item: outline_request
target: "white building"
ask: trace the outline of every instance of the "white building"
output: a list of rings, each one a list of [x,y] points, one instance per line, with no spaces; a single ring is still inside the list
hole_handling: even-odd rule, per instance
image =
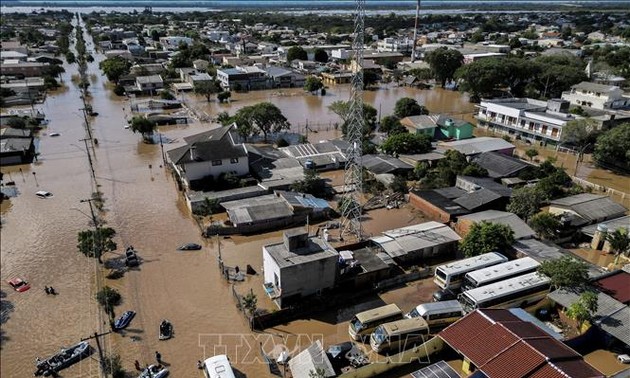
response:
[[[210,176],[216,179],[222,174],[230,173],[240,177],[249,173],[249,167],[247,150],[236,131],[236,124],[226,127],[221,127],[184,138],[186,145],[171,150],[167,152],[170,163],[183,182],[190,186],[191,181],[203,179]]]
[[[164,51],[174,51],[178,50],[179,46],[183,43],[189,46],[192,46],[193,41],[191,38],[182,36],[169,36],[167,37],[159,37],[159,41]]]
[[[387,37],[377,42],[377,50],[380,52],[408,52],[412,50],[413,46],[413,40],[408,38],[401,39],[392,37]]]
[[[556,143],[560,140],[563,126],[569,121],[580,118],[567,113],[570,102],[558,99],[553,99],[546,102],[527,98],[515,98],[511,99],[504,99],[482,100],[476,117],[480,126],[492,129],[501,132],[522,137],[533,140]]]
[[[608,109],[615,109],[630,106],[630,97],[624,97],[623,92],[619,87],[589,82],[582,82],[571,87],[571,90],[562,93],[562,99],[566,100],[575,105],[603,110]]]
[[[307,296],[319,293],[334,286],[337,274],[337,266],[339,258],[339,253],[320,237],[309,237],[308,232],[302,229],[285,231],[283,237],[283,242],[263,246],[263,266],[266,291],[276,302],[280,308],[285,307]]]

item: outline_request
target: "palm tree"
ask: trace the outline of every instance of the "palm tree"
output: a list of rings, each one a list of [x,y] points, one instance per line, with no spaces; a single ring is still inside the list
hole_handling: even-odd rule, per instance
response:
[[[613,252],[615,256],[614,265],[616,266],[619,258],[622,253],[627,256],[630,255],[630,235],[628,235],[628,229],[621,227],[612,232],[607,234],[606,239],[609,242],[611,251]]]

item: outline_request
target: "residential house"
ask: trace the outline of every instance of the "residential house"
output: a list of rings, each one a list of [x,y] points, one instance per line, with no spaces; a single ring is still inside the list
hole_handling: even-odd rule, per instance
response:
[[[364,55],[364,59],[368,60],[372,60],[376,64],[381,65],[385,65],[389,63],[394,63],[392,64],[398,63],[403,61],[404,57],[403,53],[397,52],[379,52],[366,50]]]
[[[206,60],[202,59],[197,59],[192,62],[195,69],[200,72],[206,72],[210,64],[210,62]]]
[[[584,361],[581,355],[557,339],[557,334],[520,309],[480,309],[472,312],[439,333],[438,337],[444,341],[449,348],[461,356],[461,365],[456,365],[461,371],[461,376],[469,376],[493,378],[559,377],[572,378],[605,378],[603,374]]]
[[[625,97],[622,90],[619,87],[589,82],[582,82],[571,87],[571,90],[562,93],[562,99],[568,101],[574,105],[593,108],[602,110],[609,109],[614,109],[630,107],[630,97]]]
[[[265,68],[265,72],[272,82],[272,87],[277,88],[299,88],[304,86],[305,80],[305,76],[299,73],[280,67],[273,66],[269,66]]]
[[[280,308],[286,307],[308,296],[313,295],[334,287],[337,274],[337,266],[339,258],[339,253],[321,238],[309,236],[308,232],[303,229],[284,231],[282,242],[263,246],[263,265],[265,288]]]
[[[167,155],[172,166],[177,174],[186,185],[190,188],[191,182],[209,177],[217,178],[222,174],[229,173],[239,176],[247,175],[249,170],[247,149],[236,132],[236,125],[221,127],[184,138],[186,145],[168,151]]]
[[[13,51],[28,55],[29,51],[27,46],[23,45],[18,41],[8,41],[2,40],[4,41],[0,41],[0,51]]]
[[[582,226],[590,224],[599,223],[611,219],[619,218],[624,215],[627,209],[615,202],[607,196],[588,193],[583,193],[550,201],[549,210],[550,213],[563,216],[565,219],[569,219],[572,226]]]
[[[0,71],[3,76],[33,77],[42,76],[44,71],[49,65],[44,63],[34,62],[24,62],[13,60],[3,61],[0,65]]]
[[[308,60],[304,60],[296,59],[292,61],[291,62],[291,67],[303,73],[309,73],[315,71],[318,65],[318,63],[313,61]]]
[[[404,118],[399,122],[404,126],[412,133],[427,135],[433,139],[451,139],[458,140],[471,138],[474,126],[470,123],[463,120],[450,117],[447,115],[439,114],[441,115],[427,115],[409,116]]]
[[[485,211],[460,216],[454,228],[462,237],[465,237],[468,233],[473,224],[484,222],[501,224],[509,226],[514,232],[514,240],[527,239],[535,237],[535,233],[526,223],[513,213],[495,210],[487,210]]]
[[[320,75],[324,84],[328,85],[347,84],[351,82],[353,76],[352,72],[333,72],[335,73],[322,72]]]
[[[479,110],[476,116],[479,126],[516,136],[521,136],[532,141],[541,141],[545,143],[557,144],[561,140],[562,130],[567,122],[576,119],[575,115],[568,114],[569,102],[565,100],[553,99],[546,102],[527,98],[516,98],[512,99],[504,99],[482,100],[479,106]]]
[[[377,42],[377,51],[382,52],[397,52],[408,53],[412,51],[413,45],[413,40],[409,38],[385,37]]]
[[[17,129],[9,127],[0,128],[0,165],[6,165],[31,163],[35,155],[35,150],[34,139],[31,131],[26,129]]]
[[[506,56],[506,54],[504,53],[492,52],[478,52],[474,53],[471,53],[463,55],[464,59],[464,61],[463,59],[464,64],[468,64],[479,61],[479,60],[491,58],[502,58]]]
[[[200,73],[198,72],[194,74],[189,74],[187,78],[187,82],[191,84],[193,88],[197,85],[203,83],[210,83],[214,82],[214,78],[207,73]]]
[[[375,246],[378,252],[383,252],[396,262],[405,265],[421,263],[434,258],[440,258],[455,254],[459,240],[461,240],[460,236],[448,226],[438,222],[431,221],[401,228],[385,231],[379,236],[370,238],[371,244]]]
[[[515,146],[501,138],[487,137],[477,137],[475,138],[446,142],[442,142],[438,145],[444,148],[456,150],[468,157],[473,157],[482,153],[495,151],[509,156],[512,156]]]
[[[23,53],[16,51],[8,50],[6,51],[0,51],[0,61],[9,60],[26,61],[28,56],[28,54]]]
[[[463,195],[466,192],[458,188],[448,188],[429,190],[411,190],[409,194],[409,203],[421,211],[427,218],[441,222],[446,223],[456,219],[458,217],[471,212],[453,200]]]
[[[137,89],[143,93],[154,95],[157,90],[164,88],[164,83],[161,75],[151,75],[149,76],[140,76],[136,77],[136,85]]]
[[[288,157],[295,159],[305,168],[314,169],[322,171],[325,170],[338,169],[344,166],[347,160],[344,152],[348,146],[347,141],[337,140],[332,141],[322,141],[312,144],[310,143],[294,145],[280,148],[278,149]]]
[[[166,37],[160,37],[159,42],[161,45],[163,50],[168,51],[178,51],[180,44],[185,44],[192,47],[193,41],[191,38],[182,36],[168,36]]]
[[[525,161],[493,151],[482,153],[474,157],[472,161],[488,171],[488,176],[495,179],[502,178],[515,177],[520,172],[526,168],[530,167],[532,166]]]
[[[130,51],[126,50],[116,49],[112,50],[108,50],[104,52],[104,54],[108,59],[111,58],[119,57],[128,60],[132,60],[133,56]]]
[[[386,174],[393,175],[404,175],[414,170],[414,166],[413,166],[389,155],[379,154],[380,155],[366,154],[368,155],[363,155],[362,160],[363,167],[373,174],[376,175]]]
[[[266,75],[266,71],[254,66],[238,66],[235,68],[223,68],[217,69],[217,79],[220,83],[221,87],[227,90],[246,90],[265,89],[269,87],[269,81]]]
[[[130,74],[137,76],[144,76],[157,75],[164,71],[164,66],[159,63],[149,63],[147,64],[139,64],[133,65],[130,69]]]
[[[269,146],[260,146],[248,145],[247,147],[251,172],[258,180],[261,187],[268,191],[281,190],[289,190],[292,184],[305,178],[304,168],[299,161],[292,157],[288,157],[283,153]]]

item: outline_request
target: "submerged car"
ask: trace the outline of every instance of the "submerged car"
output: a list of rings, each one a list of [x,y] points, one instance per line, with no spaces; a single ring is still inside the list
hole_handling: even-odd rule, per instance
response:
[[[8,282],[10,286],[11,285],[14,290],[18,292],[22,292],[26,291],[30,289],[30,284],[26,281],[20,278],[14,278],[6,282]]]
[[[38,191],[34,194],[37,196],[44,199],[53,197],[53,195],[51,192],[45,191]]]
[[[179,250],[198,250],[202,249],[202,246],[198,244],[194,243],[188,243],[176,248]]]

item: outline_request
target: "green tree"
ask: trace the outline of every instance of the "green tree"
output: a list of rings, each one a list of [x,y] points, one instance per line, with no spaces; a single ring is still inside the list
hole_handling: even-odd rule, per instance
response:
[[[630,123],[625,123],[615,127],[600,135],[597,139],[593,156],[598,164],[613,169],[624,172],[630,172]]]
[[[222,125],[223,126],[228,126],[234,122],[234,120],[232,116],[230,116],[228,112],[224,111],[217,114],[216,122]]]
[[[579,299],[568,307],[565,312],[568,317],[576,320],[578,330],[581,330],[584,323],[591,320],[593,315],[597,312],[598,306],[598,296],[595,292],[591,291],[586,291],[580,295]]]
[[[448,80],[449,81],[453,79],[455,71],[463,64],[463,56],[459,51],[445,48],[439,48],[427,54],[425,59],[429,64],[436,78],[440,83],[443,88]]]
[[[73,64],[76,63],[76,58],[73,52],[69,51],[65,54],[65,55],[67,63],[69,64]]]
[[[429,137],[424,134],[419,134],[401,133],[389,136],[383,143],[381,146],[381,150],[385,153],[393,156],[397,156],[401,154],[419,154],[428,152],[431,148],[431,142]]]
[[[126,60],[122,58],[118,57],[110,58],[104,60],[99,63],[99,66],[108,79],[108,80],[117,84],[121,76],[128,74],[130,69],[131,64]]]
[[[350,101],[336,101],[329,105],[329,110],[338,115],[342,119],[343,123],[341,128],[344,135],[348,134],[347,133],[347,124],[350,118]],[[375,128],[376,122],[377,110],[373,107],[368,104],[363,103],[364,131],[363,129],[364,135],[369,135]]]
[[[105,252],[117,250],[117,246],[113,239],[116,233],[112,228],[106,227],[100,227],[95,230],[87,230],[78,232],[78,243],[77,247],[79,251],[88,257],[96,257],[101,264],[102,262],[101,257]]]
[[[558,235],[559,230],[562,225],[559,215],[552,214],[548,212],[540,212],[540,213],[533,215],[530,220],[529,223],[532,228],[541,238],[551,240],[555,239]]]
[[[309,92],[314,92],[319,90],[324,87],[323,86],[322,80],[315,76],[308,76],[305,81],[304,89]]]
[[[597,126],[597,121],[590,118],[585,118],[568,121],[562,129],[561,141],[564,143],[571,144],[581,150],[590,144],[594,144],[596,140]]]
[[[135,116],[131,119],[130,123],[131,129],[134,133],[140,133],[146,141],[152,138],[151,137],[157,126],[155,122],[148,119],[142,116]]]
[[[290,62],[297,59],[298,60],[307,60],[308,58],[307,52],[302,47],[298,46],[292,46],[287,52],[287,61]]]
[[[221,91],[220,87],[216,81],[203,81],[195,84],[194,89],[194,93],[205,96],[208,102],[210,102],[211,96]]]
[[[459,249],[463,252],[466,257],[470,257],[492,252],[502,252],[511,247],[514,241],[514,231],[508,226],[503,224],[484,222],[474,223],[467,234],[460,242]]]
[[[541,56],[535,59],[535,63],[539,68],[539,73],[533,83],[542,98],[556,98],[561,96],[562,92],[568,90],[573,85],[588,79],[584,70],[584,64],[579,58],[570,56],[557,56]]]
[[[315,196],[320,197],[325,195],[325,182],[321,179],[316,170],[312,169],[304,169],[304,179],[298,181],[291,185],[291,190],[296,192],[303,193],[307,193]]]
[[[530,148],[525,151],[525,155],[529,158],[530,158],[530,161],[533,161],[533,158],[539,155],[538,151],[534,148]]]
[[[423,115],[428,115],[429,112],[427,108],[419,104],[415,99],[405,97],[398,100],[395,105],[394,110],[394,115],[399,118],[403,118],[408,116]]]
[[[366,89],[370,87],[374,84],[379,80],[379,75],[373,71],[369,70],[371,71],[364,71],[363,74],[363,81],[364,89]]]
[[[106,356],[103,365],[104,365],[104,369],[107,374],[111,374],[112,378],[125,378],[127,374],[122,365],[121,357],[117,353],[112,355]]]
[[[250,316],[254,315],[257,309],[257,297],[253,292],[251,289],[250,292],[243,297],[242,298],[244,310],[248,312]]]
[[[409,131],[400,123],[400,119],[397,116],[393,115],[382,117],[379,128],[379,131],[387,134],[388,136],[402,133],[406,133]]]
[[[415,77],[417,80],[422,81],[427,81],[433,78],[433,74],[430,68],[416,68],[409,71],[409,74]]]
[[[228,100],[230,97],[231,99],[231,92],[229,91],[222,91],[217,94],[217,100],[221,103]]]
[[[606,235],[606,240],[610,245],[610,250],[614,253],[615,257],[614,265],[617,265],[619,257],[623,254],[627,256],[630,254],[630,236],[627,228],[622,227],[615,230],[616,231],[611,232]]]
[[[121,303],[122,298],[119,292],[115,289],[108,286],[104,286],[96,295],[96,299],[99,304],[103,307],[106,313],[113,317],[113,308]]]
[[[326,378],[326,373],[324,369],[319,367],[318,367],[314,369],[316,370],[309,370],[308,374],[308,378]]]
[[[269,133],[276,133],[281,131],[290,129],[290,124],[277,106],[269,102],[263,102],[255,105],[244,107],[238,110],[235,116],[235,120],[239,128],[243,126],[246,133],[256,135],[262,132],[266,141]]]
[[[197,210],[197,215],[203,216],[207,216],[211,217],[219,208],[219,203],[218,199],[214,198],[204,197],[204,199],[198,211]]]
[[[329,57],[326,51],[320,48],[316,48],[314,52],[314,60],[317,62],[324,63],[328,62]]]
[[[389,186],[390,190],[391,190],[396,193],[405,194],[407,194],[409,191],[406,178],[402,176],[398,175],[396,175],[393,179]]]
[[[526,221],[531,218],[534,214],[538,213],[544,199],[544,193],[539,188],[527,186],[526,187],[520,188],[513,191],[512,196],[506,208],[506,210],[515,214]]]
[[[465,176],[480,177],[487,177],[488,175],[488,171],[477,163],[475,162],[471,162],[473,163],[469,163],[462,171],[461,174]]]
[[[160,98],[164,100],[175,100],[175,96],[169,91],[168,90],[164,90],[160,92]]]
[[[554,288],[563,288],[572,289],[581,287],[587,283],[589,278],[587,265],[583,262],[569,256],[564,256],[558,259],[543,261],[539,267],[538,272],[550,278],[551,284]]]
[[[499,59],[494,58],[490,59],[483,59],[460,67],[455,73],[455,78],[462,81],[461,85],[461,89],[470,93],[473,97],[477,98],[491,95],[496,88],[502,84],[505,74],[505,70],[501,64]]]

